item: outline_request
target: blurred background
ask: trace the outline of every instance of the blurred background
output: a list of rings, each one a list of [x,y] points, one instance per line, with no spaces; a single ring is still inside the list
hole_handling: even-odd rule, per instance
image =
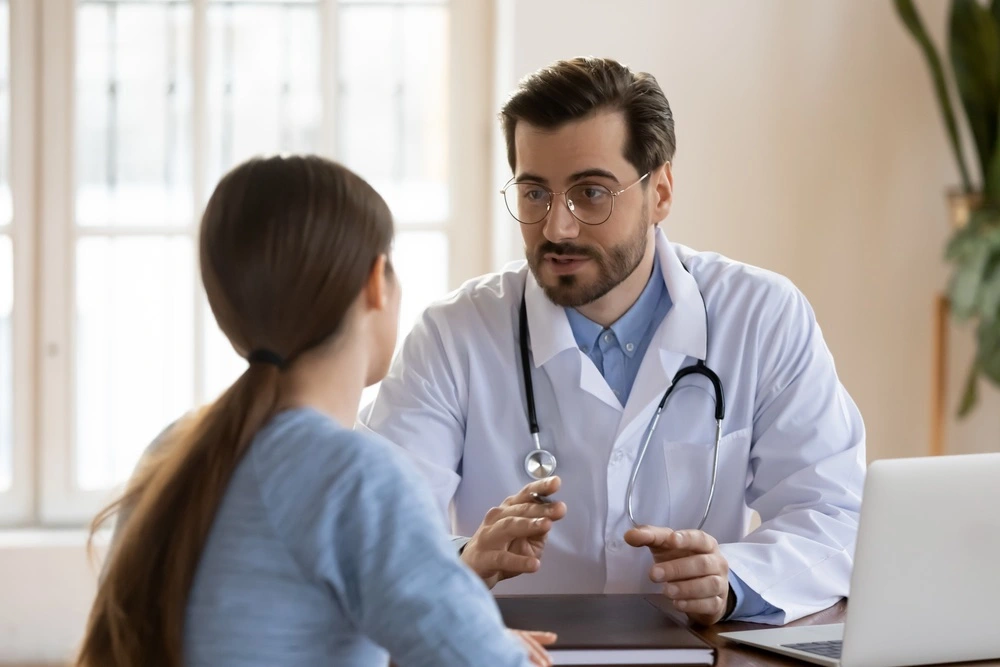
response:
[[[199,285],[195,250],[198,216],[220,175],[252,154],[313,151],[339,160],[369,180],[387,199],[398,221],[394,260],[404,285],[403,335],[424,306],[470,278],[522,256],[519,232],[497,193],[510,176],[495,113],[522,76],[555,60],[582,55],[609,56],[656,76],[671,103],[676,119],[675,204],[663,228],[671,240],[785,273],[805,292],[816,312],[840,374],[867,422],[869,459],[1000,450],[1000,391],[983,381],[975,410],[963,420],[955,416],[975,347],[973,328],[942,320],[941,304],[950,278],[943,251],[953,230],[945,194],[960,182],[925,61],[887,0],[0,0],[0,663],[61,663],[72,654],[94,591],[94,568],[86,561],[84,526],[127,477],[144,446],[172,419],[215,396],[245,368],[215,326]],[[949,2],[924,0],[915,3],[938,49],[946,42]],[[973,145],[963,125],[961,143]]]

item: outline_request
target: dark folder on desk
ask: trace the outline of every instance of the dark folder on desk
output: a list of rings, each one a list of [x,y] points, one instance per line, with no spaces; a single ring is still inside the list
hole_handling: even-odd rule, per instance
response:
[[[558,634],[558,641],[548,648],[555,665],[711,665],[715,662],[715,650],[696,636],[681,623],[667,615],[656,603],[663,604],[661,596],[639,595],[548,595],[537,596],[498,597],[497,601],[507,627],[514,629],[550,631]]]

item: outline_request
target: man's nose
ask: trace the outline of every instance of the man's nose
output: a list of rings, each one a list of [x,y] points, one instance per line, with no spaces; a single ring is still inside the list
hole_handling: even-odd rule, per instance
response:
[[[558,242],[570,239],[574,239],[579,236],[580,224],[570,211],[568,201],[564,194],[553,195],[552,204],[544,223],[543,233],[545,238],[551,242]]]

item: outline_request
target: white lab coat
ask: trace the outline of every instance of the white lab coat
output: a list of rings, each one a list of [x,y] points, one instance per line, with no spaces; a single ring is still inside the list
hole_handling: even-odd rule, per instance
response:
[[[539,572],[501,582],[494,591],[505,594],[657,592],[660,588],[648,579],[651,555],[622,542],[629,525],[624,503],[631,467],[655,407],[678,369],[706,356],[706,312],[708,328],[707,363],[720,377],[725,389],[726,410],[715,499],[704,529],[718,540],[733,572],[781,613],[755,619],[780,624],[822,609],[847,596],[865,471],[865,433],[860,413],[837,377],[833,361],[807,300],[786,278],[709,253],[698,253],[671,242],[658,230],[655,244],[672,307],[653,336],[625,406],[621,405],[591,360],[577,346],[564,310],[549,302],[523,262],[469,282],[427,310],[405,341],[374,402],[362,411],[360,422],[406,450],[426,477],[441,509],[457,535],[472,535],[488,510],[529,482],[522,459],[531,448],[518,346],[518,309],[524,290],[527,305],[535,396],[542,446],[556,454],[567,516],[552,527]],[[712,386],[699,375],[683,379],[666,406],[643,462],[633,499],[638,521],[676,529],[697,527],[708,497],[715,430]],[[752,508],[760,514],[762,526],[747,535]]]

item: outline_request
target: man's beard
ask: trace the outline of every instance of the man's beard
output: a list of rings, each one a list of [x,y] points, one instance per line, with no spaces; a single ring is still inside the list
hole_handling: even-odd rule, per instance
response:
[[[641,223],[635,226],[636,233],[624,242],[611,248],[604,255],[596,248],[568,243],[553,243],[547,240],[542,243],[527,257],[530,270],[548,298],[557,305],[562,307],[579,308],[600,299],[622,282],[636,269],[645,254],[648,242],[647,214],[644,207]],[[553,285],[543,283],[539,276],[539,269],[544,261],[544,256],[548,253],[586,257],[595,263],[597,268],[597,278],[590,282],[584,282],[576,274],[556,276],[557,282]]]

